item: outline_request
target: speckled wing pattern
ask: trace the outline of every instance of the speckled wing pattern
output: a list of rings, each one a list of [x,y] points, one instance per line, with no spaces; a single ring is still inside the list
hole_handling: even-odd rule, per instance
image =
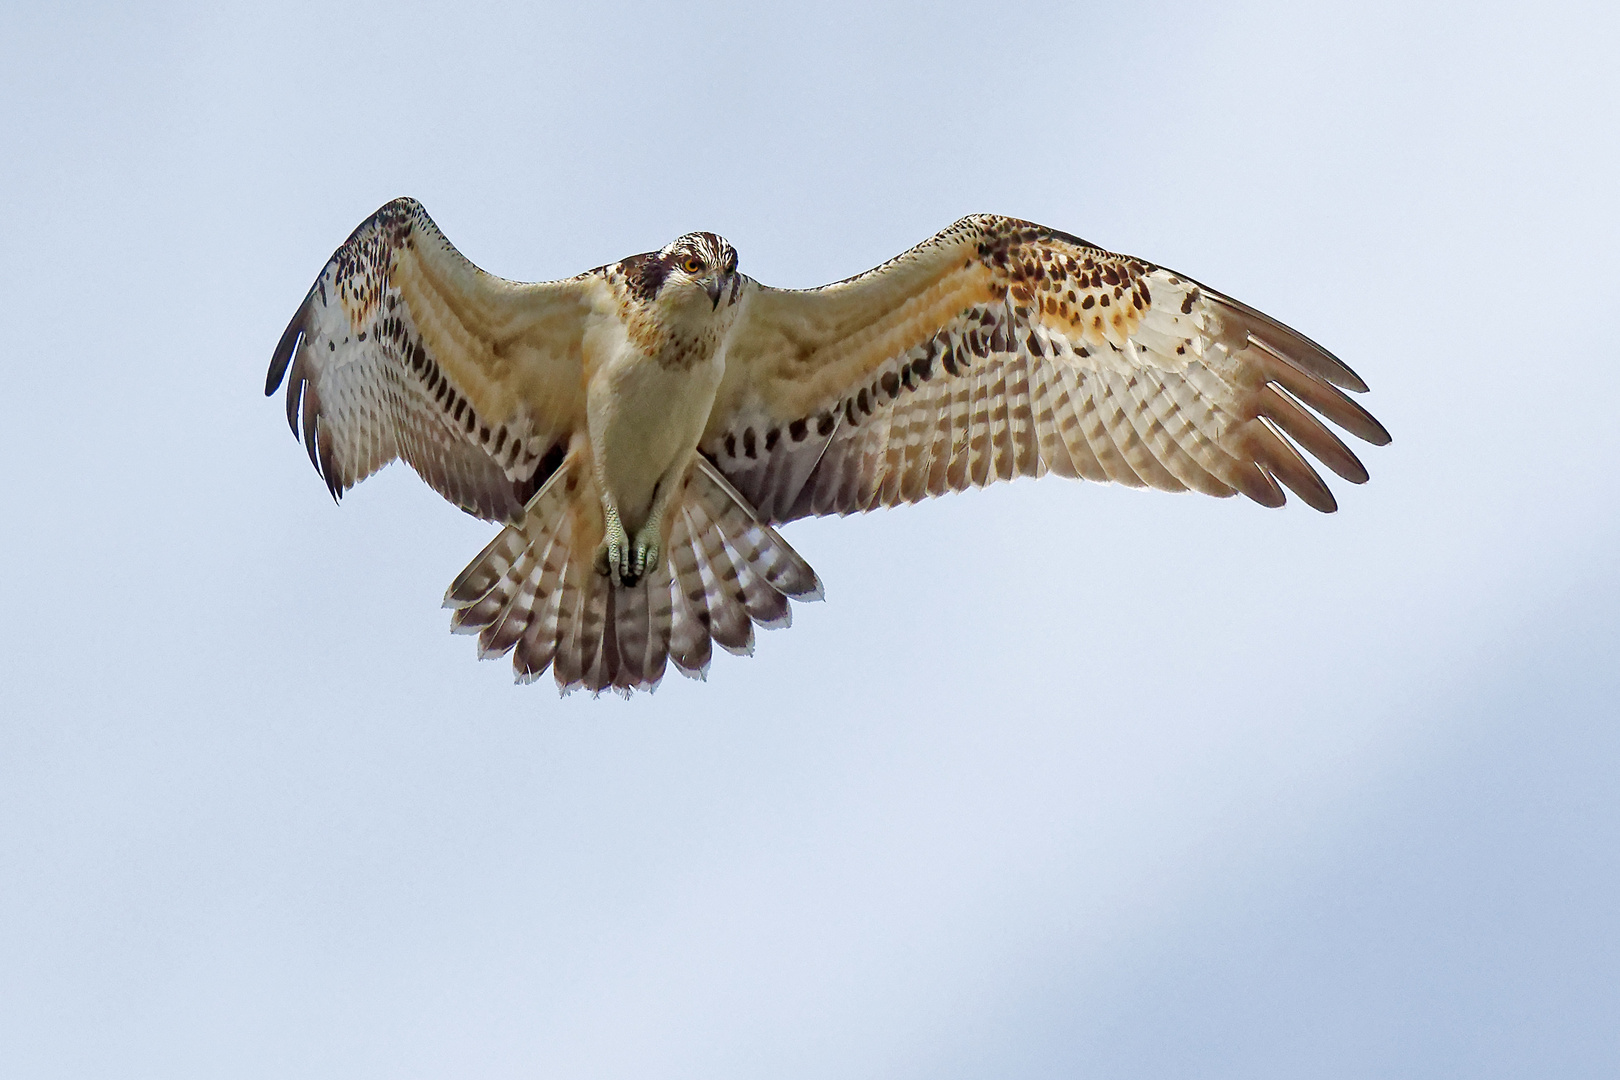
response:
[[[514,520],[565,449],[570,431],[584,426],[581,335],[593,279],[588,275],[560,282],[527,285],[493,277],[471,264],[448,242],[416,201],[398,198],[367,219],[329,260],[280,339],[267,376],[267,396],[287,378],[286,417],[335,497],[395,458],[403,458],[446,499],[487,520]]]
[[[1059,475],[1223,496],[1239,493],[1270,507],[1284,503],[1284,486],[1318,511],[1335,510],[1335,499],[1300,448],[1352,483],[1367,480],[1366,469],[1318,416],[1374,445],[1390,441],[1383,427],[1343,392],[1367,390],[1358,376],[1320,346],[1274,320],[1177,273],[1028,222],[983,214],[963,219],[921,245],[868,273],[817,290],[777,290],[752,283],[728,345],[726,375],[701,448],[768,522],[867,510],[1020,476]]]

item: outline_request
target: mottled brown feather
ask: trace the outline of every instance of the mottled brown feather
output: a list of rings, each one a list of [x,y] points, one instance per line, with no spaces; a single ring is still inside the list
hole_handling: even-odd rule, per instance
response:
[[[548,453],[583,423],[581,336],[584,312],[602,283],[600,274],[541,284],[520,284],[488,275],[461,256],[413,199],[397,199],[376,211],[330,259],[277,343],[267,376],[267,396],[286,379],[288,424],[301,433],[313,463],[335,497],[399,456],[445,497],[477,516],[498,520],[512,519],[543,477]]]
[[[752,285],[727,346],[727,372],[700,446],[768,521],[869,509],[1048,470],[1089,479],[1222,496],[1241,493],[1269,507],[1284,501],[1278,480],[1318,510],[1333,510],[1334,498],[1292,441],[1352,483],[1367,479],[1359,461],[1311,411],[1374,445],[1389,441],[1382,426],[1342,391],[1366,390],[1356,373],[1304,335],[1183,275],[1028,222],[983,215],[964,219],[918,247],[865,274],[817,290],[791,291]],[[805,432],[755,456],[729,450],[750,429]]]

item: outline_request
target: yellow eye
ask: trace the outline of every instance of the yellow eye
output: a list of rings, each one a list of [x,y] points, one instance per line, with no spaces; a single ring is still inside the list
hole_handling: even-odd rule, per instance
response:
[[[681,262],[681,269],[688,274],[695,274],[700,273],[703,269],[703,262],[698,258],[694,256],[687,256]]]

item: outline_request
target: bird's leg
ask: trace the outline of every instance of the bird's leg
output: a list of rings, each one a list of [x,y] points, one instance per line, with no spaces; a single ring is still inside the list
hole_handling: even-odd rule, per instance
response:
[[[620,585],[633,586],[643,577],[656,570],[662,554],[662,520],[674,495],[682,487],[678,480],[672,481],[670,477],[679,475],[677,468],[672,467],[657,483],[646,520],[632,538],[627,534],[615,507],[605,500],[606,534],[604,546],[598,553],[596,563],[599,572],[613,577]]]
[[[633,586],[643,577],[655,570],[662,555],[662,520],[670,504],[683,488],[685,473],[692,459],[690,453],[668,468],[654,486],[652,501],[644,522],[632,537],[627,533],[617,508],[607,496],[603,498],[605,532],[603,546],[596,551],[595,566],[598,572],[625,586]]]
[[[604,501],[605,535],[603,546],[598,550],[595,561],[597,571],[624,586],[633,586],[652,569],[656,568],[661,548],[661,518],[667,499],[655,499],[651,516],[633,538],[626,532],[616,508]]]
[[[622,524],[616,507],[604,498],[603,503],[605,523],[604,543],[596,552],[595,567],[598,573],[622,581],[626,574],[628,564],[627,558],[631,550],[631,542]]]
[[[679,482],[671,480],[671,476],[676,470],[672,468],[657,484],[647,519],[634,538],[634,573],[638,578],[656,569],[661,554],[662,532],[662,520],[673,495],[681,486]]]
[[[653,518],[635,534],[627,560],[629,572],[624,583],[633,584],[656,566],[660,551],[660,533],[658,521]]]

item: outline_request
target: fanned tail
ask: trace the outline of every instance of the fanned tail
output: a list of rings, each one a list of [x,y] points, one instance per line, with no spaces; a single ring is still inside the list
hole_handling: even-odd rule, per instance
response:
[[[603,533],[596,494],[581,478],[590,472],[575,460],[566,461],[529,503],[520,522],[507,526],[453,582],[445,597],[454,632],[479,634],[481,659],[512,653],[517,680],[531,682],[551,669],[561,692],[612,690],[627,696],[637,689],[655,690],[671,661],[684,676],[706,678],[714,642],[735,653],[752,653],[754,624],[771,629],[791,624],[790,600],[820,600],[822,587],[813,570],[774,529],[760,520],[744,499],[705,459],[698,457],[689,471],[679,500],[667,512],[664,554],[656,568],[634,586],[619,586],[595,569],[594,558]]]

